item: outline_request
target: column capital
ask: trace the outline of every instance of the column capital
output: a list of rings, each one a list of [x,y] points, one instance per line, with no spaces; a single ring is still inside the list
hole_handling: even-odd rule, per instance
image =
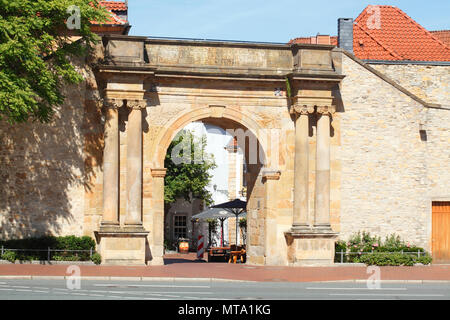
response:
[[[123,101],[122,99],[110,98],[105,98],[103,101],[104,106],[109,109],[118,109],[123,106]]]
[[[281,175],[281,171],[277,170],[273,170],[267,169],[269,170],[264,170],[262,174],[262,178],[265,180],[279,180]]]
[[[153,168],[155,169],[151,169],[151,173],[152,177],[157,178],[164,178],[166,174],[167,170],[166,168]]]
[[[300,105],[296,104],[291,107],[291,113],[298,115],[306,115],[314,113],[314,106],[312,105]]]
[[[134,110],[139,110],[143,109],[147,107],[147,100],[143,99],[141,100],[127,100],[127,107],[128,107]]]
[[[317,106],[317,113],[323,115],[331,115],[335,113],[336,111],[336,107],[332,105],[324,105],[322,106]]]

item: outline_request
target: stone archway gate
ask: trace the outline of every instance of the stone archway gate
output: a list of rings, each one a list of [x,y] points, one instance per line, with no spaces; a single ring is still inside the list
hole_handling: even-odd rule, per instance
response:
[[[103,89],[105,120],[103,166],[103,203],[102,220],[95,233],[104,263],[114,264],[148,264],[157,265],[163,263],[164,159],[167,148],[175,134],[187,123],[203,119],[230,120],[251,131],[257,138],[267,158],[260,171],[254,173],[256,184],[249,196],[248,220],[248,262],[256,264],[283,265],[331,264],[334,256],[335,228],[330,221],[330,164],[334,156],[330,151],[330,145],[338,136],[338,121],[335,96],[343,76],[338,73],[339,64],[333,53],[333,45],[294,45],[207,41],[158,39],[124,36],[108,36],[103,38],[106,60],[96,68],[96,76]]]

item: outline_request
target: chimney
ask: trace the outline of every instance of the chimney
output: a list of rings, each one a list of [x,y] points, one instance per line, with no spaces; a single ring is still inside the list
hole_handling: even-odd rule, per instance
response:
[[[353,53],[353,18],[339,18],[338,21],[338,47],[346,50],[352,53]]]

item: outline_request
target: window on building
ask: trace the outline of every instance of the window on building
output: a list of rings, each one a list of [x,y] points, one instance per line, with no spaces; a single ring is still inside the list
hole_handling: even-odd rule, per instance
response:
[[[174,216],[174,237],[175,239],[182,238],[187,238],[187,217],[184,215],[176,215],[178,216]]]

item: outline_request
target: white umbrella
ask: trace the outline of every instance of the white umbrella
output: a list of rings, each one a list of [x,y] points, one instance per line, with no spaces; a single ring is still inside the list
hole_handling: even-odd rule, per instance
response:
[[[205,210],[191,217],[192,220],[198,219],[202,220],[211,219],[219,219],[221,222],[221,246],[223,246],[223,223],[225,219],[232,217],[236,217],[237,216],[233,213],[225,209],[221,208],[212,208]],[[244,212],[238,217],[243,217],[247,214]]]
[[[220,208],[212,208],[205,210],[193,216],[192,215],[192,219],[199,219],[204,220],[214,218],[223,218],[225,219],[230,217],[234,217],[236,216],[232,213],[224,209]]]

